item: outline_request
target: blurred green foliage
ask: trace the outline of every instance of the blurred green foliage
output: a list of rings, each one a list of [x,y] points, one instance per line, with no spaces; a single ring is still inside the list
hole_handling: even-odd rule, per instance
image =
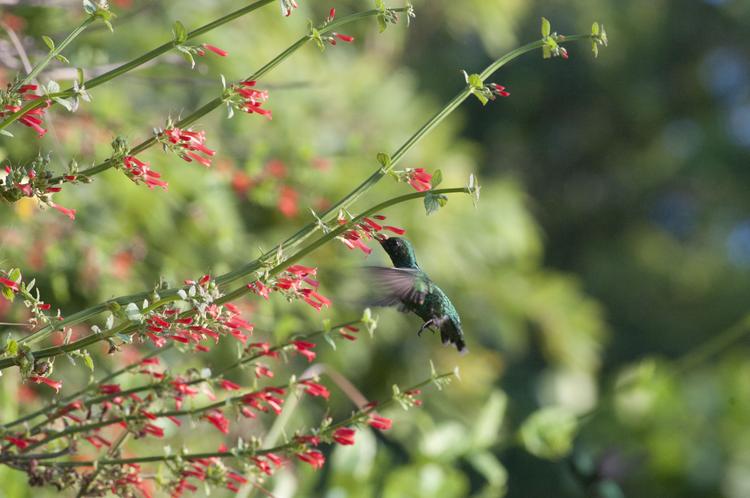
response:
[[[521,58],[492,78],[513,94],[484,108],[472,99],[406,157],[406,166],[443,170],[445,186],[464,185],[470,173],[477,173],[484,187],[478,209],[460,195],[428,218],[419,202],[389,210],[389,223],[407,228],[423,267],[450,294],[462,316],[471,353],[461,358],[428,335],[416,338],[417,319],[382,309],[377,334],[322,357],[328,368],[343,375],[371,400],[390,395],[391,384],[409,385],[427,376],[431,358],[441,372],[459,365],[463,379],[441,392],[427,391],[424,408],[394,415],[394,429],[382,435],[360,430],[355,447],[336,447],[324,472],[284,471],[267,484],[275,496],[390,497],[664,496],[741,498],[750,495],[750,362],[746,342],[683,371],[669,360],[694,349],[745,315],[750,284],[750,220],[747,187],[750,152],[750,47],[747,42],[750,4],[741,0],[531,1],[436,0],[414,2],[418,14],[410,30],[398,25],[379,35],[374,21],[352,27],[357,42],[320,51],[310,44],[274,71],[258,87],[269,89],[274,117],[209,115],[197,123],[219,153],[211,171],[154,150],[141,155],[169,181],[169,192],[150,191],[109,170],[90,185],[66,188],[58,202],[79,210],[75,223],[26,203],[2,207],[0,261],[35,278],[47,298],[68,313],[108,298],[152,288],[161,276],[173,283],[208,272],[217,274],[241,265],[312,219],[310,213],[341,197],[376,168],[375,153],[393,150],[463,85],[462,69],[472,72],[521,43],[538,38],[539,17],[546,16],[560,33],[588,32],[593,20],[605,23],[611,44],[595,61],[587,44],[569,46],[570,60],[542,61],[541,53]],[[17,139],[0,142],[0,158],[20,163],[48,149],[61,167],[74,157],[83,166],[107,158],[111,139],[120,134],[135,144],[171,117],[189,112],[220,92],[220,73],[232,81],[246,76],[306,32],[306,18],[323,19],[331,5],[305,0],[289,19],[271,6],[200,39],[229,50],[229,58],[202,57],[193,71],[175,52],[91,92],[95,100],[73,116],[56,109],[49,134],[42,142],[16,126]],[[130,59],[167,40],[174,19],[194,28],[236,7],[236,2],[207,0],[160,2],[123,2],[113,35],[101,28],[88,30],[65,53],[74,65],[95,72]],[[318,267],[323,290],[336,304],[320,316],[300,304],[254,302],[253,320],[275,339],[318,327],[322,318],[345,319],[358,315],[361,255],[332,243],[303,262]],[[20,36],[33,61],[43,54],[42,34],[58,39],[81,18],[78,2],[22,2],[4,12],[21,22]],[[49,491],[26,490],[24,476],[0,468],[0,497],[51,496]],[[19,397],[12,373],[0,383],[2,420],[14,418]],[[356,205],[361,209],[407,188],[385,181]],[[68,390],[85,382],[87,373],[59,362]],[[290,429],[316,423],[321,414],[312,407],[297,415]],[[13,48],[2,39],[3,78],[13,75]],[[285,187],[297,192],[296,208],[280,212],[279,199]],[[177,439],[193,448],[215,448],[220,438]],[[75,76],[60,65],[41,76],[66,81]],[[352,405],[338,392],[334,415],[347,416]],[[229,345],[204,362],[223,362],[235,353]],[[112,368],[122,358],[97,355],[99,369]],[[339,15],[361,8],[362,2],[338,1]],[[20,309],[0,309],[2,320],[17,319]],[[159,452],[158,446],[143,443],[138,451]],[[365,264],[386,261],[375,252]]]

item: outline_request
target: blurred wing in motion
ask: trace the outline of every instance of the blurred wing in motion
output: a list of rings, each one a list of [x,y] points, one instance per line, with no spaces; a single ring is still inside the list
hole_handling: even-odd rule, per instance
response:
[[[365,267],[369,279],[373,284],[373,292],[375,297],[367,302],[373,306],[394,306],[398,305],[405,306],[422,304],[430,288],[430,280],[419,270],[411,269],[376,267]]]

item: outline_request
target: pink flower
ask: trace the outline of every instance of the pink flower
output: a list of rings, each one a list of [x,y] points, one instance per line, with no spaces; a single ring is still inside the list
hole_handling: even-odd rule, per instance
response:
[[[256,280],[256,281],[246,285],[254,293],[262,297],[267,300],[268,300],[271,289],[263,284],[260,280]]]
[[[215,46],[208,44],[203,44],[202,47],[222,57],[226,57],[228,54],[226,51]]]
[[[58,394],[62,385],[62,381],[56,381],[47,377],[35,375],[29,377],[29,380],[36,383],[43,383],[54,389]]]
[[[392,420],[387,418],[376,415],[371,415],[371,416],[368,422],[370,426],[376,429],[381,430],[389,430],[392,426]]]
[[[342,427],[336,430],[333,435],[333,439],[337,442],[342,445],[355,445],[354,437],[356,433],[354,429]]]
[[[431,183],[432,175],[426,172],[425,168],[417,168],[409,171],[408,182],[415,190],[419,192],[423,192],[432,189]]]
[[[297,352],[308,360],[308,362],[312,362],[316,358],[316,353],[310,350],[316,346],[316,344],[300,340],[297,340],[292,342]]]
[[[325,462],[325,457],[320,451],[316,450],[311,450],[306,452],[297,454],[297,458],[302,461],[307,463],[312,466],[315,470],[322,468]]]
[[[330,396],[330,393],[327,388],[320,384],[311,380],[307,379],[308,380],[302,380],[298,383],[305,386],[305,392],[312,396],[320,396],[327,400]]]

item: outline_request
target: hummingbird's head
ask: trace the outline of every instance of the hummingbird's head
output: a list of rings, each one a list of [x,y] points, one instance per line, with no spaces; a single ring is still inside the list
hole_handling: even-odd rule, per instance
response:
[[[379,239],[380,244],[388,254],[393,263],[394,267],[409,268],[418,268],[414,250],[410,242],[404,238],[396,237],[390,237],[385,239]]]

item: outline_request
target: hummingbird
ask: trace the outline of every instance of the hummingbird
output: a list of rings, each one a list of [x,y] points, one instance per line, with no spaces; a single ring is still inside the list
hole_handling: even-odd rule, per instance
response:
[[[459,352],[464,352],[466,348],[459,315],[454,306],[443,290],[438,287],[418,265],[413,245],[407,240],[399,237],[377,239],[392,261],[394,268],[372,266],[366,268],[373,279],[384,291],[385,296],[371,303],[375,306],[397,306],[400,311],[414,313],[425,321],[418,332],[419,336],[426,329],[434,331],[439,330],[443,344],[453,343]]]

